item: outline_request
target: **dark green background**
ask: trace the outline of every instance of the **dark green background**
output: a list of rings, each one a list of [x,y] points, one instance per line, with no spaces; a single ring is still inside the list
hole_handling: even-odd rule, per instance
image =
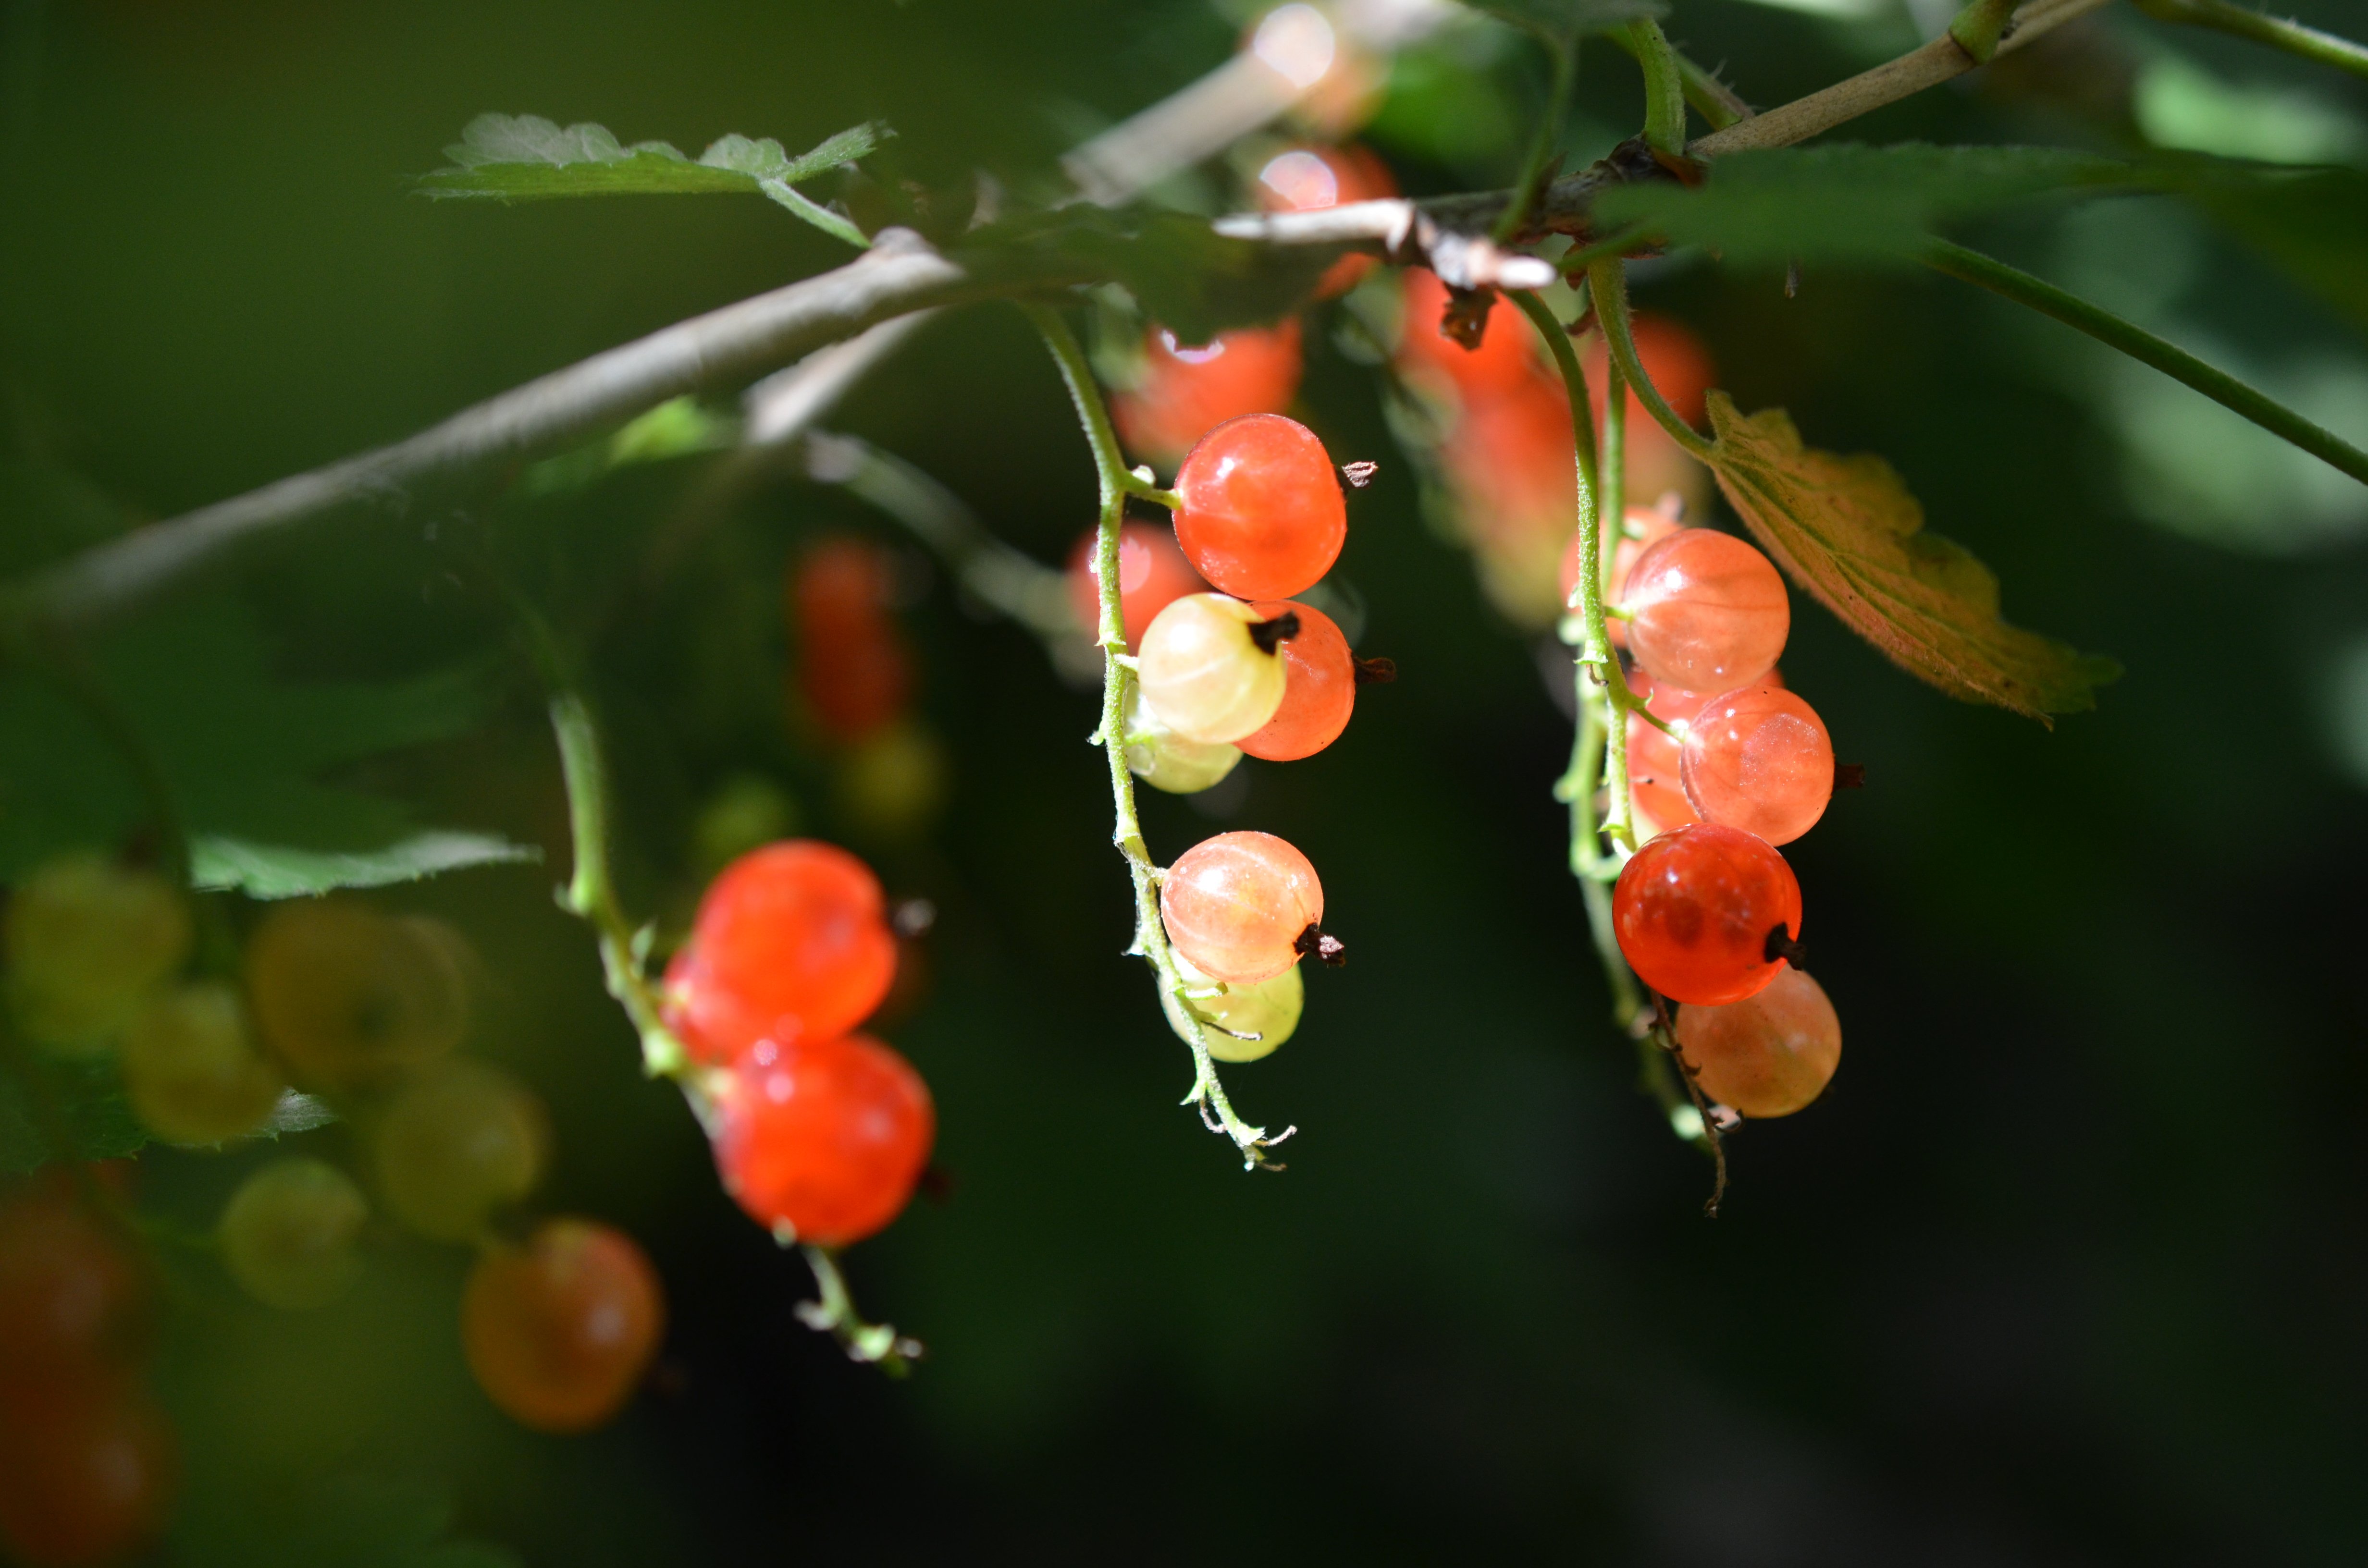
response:
[[[931,1345],[909,1382],[849,1366],[790,1315],[807,1278],[723,1198],[677,1096],[642,1081],[586,936],[549,898],[564,851],[555,765],[527,676],[444,551],[487,531],[567,585],[624,581],[693,474],[668,467],[540,508],[495,500],[321,527],[233,574],[290,677],[395,678],[483,653],[507,694],[475,737],[370,765],[362,778],[435,820],[543,841],[551,865],[462,872],[386,899],[460,921],[495,977],[478,1050],[527,1074],[553,1107],[560,1155],[544,1199],[630,1227],[665,1273],[674,1318],[659,1378],[614,1429],[563,1442],[513,1429],[468,1384],[452,1319],[462,1256],[389,1238],[353,1300],[301,1320],[244,1304],[201,1264],[183,1267],[164,1373],[192,1472],[170,1562],[419,1562],[438,1508],[529,1562],[1446,1561],[1565,1559],[1673,1564],[2348,1562],[2368,1521],[2361,1425],[2368,1285],[2356,1108],[2368,1093],[2368,813],[2327,740],[2328,661],[2368,627],[2368,561],[2354,534],[2287,552],[2226,551],[2141,522],[2100,399],[2102,350],[1937,277],[1811,275],[1800,295],[1702,263],[1645,282],[1643,301],[1696,324],[1742,406],[1787,405],[1816,445],[1887,454],[1946,531],[1999,571],[2010,618],[2123,659],[2128,676],[2055,732],[1935,697],[1802,601],[1784,669],[1871,780],[1791,852],[1849,1050],[1824,1101],[1738,1139],[1727,1211],[1701,1220],[1708,1170],[1632,1091],[1548,792],[1568,743],[1527,645],[1482,606],[1465,559],[1426,529],[1369,378],[1313,329],[1304,414],[1338,456],[1382,459],[1339,568],[1371,607],[1364,643],[1404,671],[1319,758],[1250,771],[1233,824],[1282,833],[1319,866],[1350,967],[1313,975],[1300,1037],[1227,1079],[1250,1119],[1301,1126],[1285,1176],[1245,1176],[1177,1101],[1189,1070],[1133,962],[1089,694],[1062,685],[1022,632],[965,614],[939,574],[905,617],[926,656],[925,710],[954,754],[952,807],[922,843],[867,847],[894,890],[939,903],[927,1005],[888,1031],[932,1083],[951,1187],[851,1259],[861,1300]],[[433,206],[404,189],[478,111],[531,112],[698,147],[731,130],[803,146],[866,117],[894,122],[902,170],[934,182],[985,165],[1024,190],[1068,143],[1222,60],[1234,25],[1197,4],[323,5],[17,2],[10,6],[0,369],[11,451],[83,474],[142,515],[165,516],[387,438],[590,351],[843,259],[844,248],[753,199]],[[680,907],[690,813],[727,773],[755,766],[798,784],[814,830],[844,833],[780,720],[780,562],[817,528],[882,526],[836,494],[784,483],[599,623],[596,682],[620,756],[628,892],[638,908]],[[1054,560],[1090,514],[1091,472],[1051,368],[1015,312],[985,306],[933,326],[839,417],[952,485],[1007,540]],[[1903,104],[1862,123],[1865,138],[2118,143],[2116,83],[2152,47],[2362,105],[2357,83],[2122,15],[2041,69]],[[1511,48],[1392,103],[1383,150],[1417,191],[1505,177],[1539,73]],[[1913,41],[1907,30],[1691,0],[1671,27],[1764,105],[1821,85]],[[2171,223],[2199,260],[2172,303],[2254,361],[2362,345],[2336,317],[2189,218],[2130,202],[2129,223]],[[253,1155],[143,1159],[147,1201],[201,1224]],[[1590,48],[1572,143],[1589,157],[1640,112],[1633,67]],[[2039,211],[1968,237],[2058,277],[2062,219]],[[1187,804],[1151,800],[1145,824],[1163,859],[1213,828]]]

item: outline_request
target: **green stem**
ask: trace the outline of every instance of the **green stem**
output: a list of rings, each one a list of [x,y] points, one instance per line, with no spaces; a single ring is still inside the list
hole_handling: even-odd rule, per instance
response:
[[[1598,261],[1588,268],[1590,295],[1610,351],[1610,357],[1647,413],[1689,453],[1701,461],[1711,462],[1713,444],[1680,419],[1658,392],[1645,371],[1635,349],[1622,261],[1615,257]]]
[[[1645,85],[1646,110],[1644,135],[1648,145],[1657,152],[1682,156],[1686,146],[1686,99],[1683,73],[1674,50],[1657,21],[1647,18],[1629,23],[1622,30],[1642,70]]]
[[[1722,130],[1752,117],[1754,110],[1713,74],[1671,45],[1668,51],[1678,68],[1685,98],[1713,130]],[[1641,57],[1641,47],[1624,28],[1613,29],[1607,35],[1612,42],[1633,56]]]
[[[1987,62],[1997,51],[2008,22],[2020,0],[1970,0],[1952,21],[1947,30],[1952,40],[1975,62]]]
[[[2158,20],[2214,28],[2363,76],[2368,76],[2368,47],[2286,19],[2272,17],[2222,0],[2135,0],[2139,9]]]
[[[1558,38],[1541,28],[1536,35],[1549,52],[1551,75],[1547,102],[1534,132],[1510,199],[1493,228],[1491,238],[1500,244],[1508,242],[1525,227],[1546,181],[1574,84],[1577,54],[1577,37]]]
[[[1267,1152],[1296,1129],[1269,1137],[1263,1128],[1247,1125],[1235,1114],[1219,1078],[1203,1028],[1188,998],[1188,987],[1167,939],[1158,904],[1159,870],[1151,859],[1137,815],[1133,778],[1124,754],[1124,719],[1135,676],[1126,648],[1121,594],[1120,533],[1126,494],[1165,494],[1127,472],[1114,430],[1082,347],[1056,312],[1042,304],[1022,304],[1051,351],[1072,397],[1094,459],[1101,499],[1096,556],[1099,592],[1098,640],[1104,654],[1105,676],[1100,721],[1092,741],[1104,748],[1110,776],[1115,818],[1113,840],[1126,861],[1135,898],[1135,931],[1130,951],[1144,958],[1156,974],[1160,1004],[1171,1028],[1192,1053],[1195,1079],[1183,1103],[1199,1107],[1205,1121],[1232,1139],[1249,1169],[1269,1164]]]
[[[2368,453],[2274,401],[2242,381],[2134,324],[2062,290],[1992,258],[1948,242],[1935,240],[1924,258],[1938,270],[1986,289],[2062,322],[2168,375],[2358,481],[2368,484]]]
[[[819,1295],[817,1301],[800,1303],[795,1310],[803,1324],[814,1331],[830,1333],[852,1361],[877,1365],[893,1376],[905,1376],[926,1351],[919,1340],[899,1335],[892,1324],[869,1323],[860,1316],[831,1248],[807,1243],[800,1248],[814,1276]]]

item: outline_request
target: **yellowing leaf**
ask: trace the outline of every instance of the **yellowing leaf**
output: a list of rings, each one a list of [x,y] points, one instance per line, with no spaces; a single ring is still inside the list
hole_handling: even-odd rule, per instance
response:
[[[1978,560],[1952,541],[1923,531],[1923,509],[1887,462],[1869,454],[1845,458],[1804,447],[1787,413],[1773,408],[1745,418],[1724,393],[1713,392],[1709,405],[1715,442],[1710,460],[1725,496],[1771,557],[1843,621],[1903,667],[1954,697],[1996,704],[2046,723],[2049,715],[2093,709],[2095,687],[2118,676],[2120,665],[2001,620],[1997,579]]]

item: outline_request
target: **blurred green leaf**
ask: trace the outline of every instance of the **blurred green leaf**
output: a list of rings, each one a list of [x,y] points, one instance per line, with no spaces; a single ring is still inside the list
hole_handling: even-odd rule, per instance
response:
[[[91,652],[92,673],[147,753],[202,857],[200,866],[219,885],[265,885],[284,891],[318,891],[347,874],[376,881],[524,853],[472,835],[420,835],[400,804],[322,780],[324,771],[366,756],[461,733],[483,717],[494,692],[483,666],[457,666],[394,683],[284,682],[272,673],[263,635],[236,606],[216,602],[178,608],[128,626]],[[128,763],[59,687],[40,674],[17,671],[0,683],[0,876],[16,876],[62,848],[120,844],[150,816]]]
[[[2353,324],[2368,332],[2368,173],[2344,167],[2290,172],[2222,167],[2198,172],[2187,193],[2214,220],[2305,287]]]
[[[519,488],[524,494],[541,496],[580,489],[618,468],[717,449],[734,444],[740,435],[738,419],[706,409],[693,396],[684,395],[661,403],[600,440],[530,465],[520,476]]]
[[[541,850],[488,835],[427,830],[373,850],[355,852],[314,851],[212,835],[197,836],[191,846],[192,882],[207,891],[238,891],[255,899],[272,900],[316,894],[341,888],[373,888],[479,865],[540,860]]]
[[[149,1142],[148,1134],[132,1115],[112,1063],[59,1062],[35,1059],[25,1063],[64,1121],[74,1156],[90,1159],[116,1158],[135,1153]],[[46,1119],[28,1097],[27,1085],[17,1074],[0,1073],[0,1176],[22,1175],[52,1159],[67,1157],[69,1151],[55,1150],[42,1130]]]
[[[539,116],[480,115],[464,128],[462,142],[445,150],[454,165],[419,177],[416,187],[429,198],[523,200],[583,196],[753,192],[764,195],[836,236],[860,246],[867,240],[847,219],[794,190],[794,184],[871,154],[892,131],[882,123],[868,122],[835,134],[806,153],[791,158],[779,141],[729,134],[713,142],[695,163],[667,142],[646,142],[625,146],[606,127],[587,122],[563,128]]]
[[[1801,584],[1853,630],[1907,670],[1959,699],[1988,702],[2046,723],[2048,715],[2092,709],[2095,687],[2117,677],[2119,665],[2002,622],[1997,578],[1982,562],[1955,542],[1923,531],[1923,509],[1887,462],[1871,454],[1844,458],[1804,447],[1787,413],[1773,408],[1745,418],[1724,392],[1713,391],[1708,403],[1716,442],[1710,460],[1723,492],[1762,546]]]
[[[1303,303],[1339,251],[1326,246],[1279,246],[1222,237],[1204,219],[1176,212],[1135,209],[1106,210],[1079,202],[1047,212],[1028,213],[972,232],[956,254],[984,269],[1012,269],[1048,278],[1067,273],[1080,281],[1114,280],[1126,287],[1149,316],[1189,345],[1203,343],[1225,328],[1270,323]]]
[[[1716,160],[1700,187],[1664,183],[1628,185],[1606,191],[1595,200],[1596,228],[1608,235],[1635,225],[1670,245],[1702,244],[1736,265],[1910,260],[1935,226],[2049,192],[2132,186],[2143,180],[2138,171],[2113,160],[2057,149],[2002,147],[1940,147],[1914,142],[1881,147],[1847,144],[1737,153]]]
[[[452,1537],[454,1509],[442,1489],[428,1484],[348,1474],[313,1483],[266,1506],[227,1508],[219,1496],[195,1498],[168,1541],[172,1562],[205,1568],[518,1568],[518,1558],[503,1547]]]

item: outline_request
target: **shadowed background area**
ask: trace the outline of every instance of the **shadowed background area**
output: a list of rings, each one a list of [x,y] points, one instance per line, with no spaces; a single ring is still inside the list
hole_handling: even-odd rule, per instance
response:
[[[712,458],[647,465],[586,491],[351,516],[269,548],[120,633],[154,669],[221,615],[240,617],[286,678],[383,682],[469,664],[488,687],[477,723],[333,775],[432,820],[542,845],[544,863],[466,869],[379,896],[456,922],[484,960],[476,1051],[523,1074],[551,1107],[557,1156],[536,1207],[609,1219],[653,1254],[672,1314],[657,1373],[621,1422],[590,1438],[536,1437],[504,1422],[469,1383],[453,1314],[465,1255],[386,1233],[359,1290],[321,1314],[274,1317],[196,1262],[178,1267],[160,1375],[189,1472],[165,1562],[475,1562],[444,1530],[546,1564],[925,1561],[1024,1551],[1035,1562],[1575,1558],[1654,1564],[2347,1562],[2362,1532],[2368,1192],[2343,1115],[2367,1094],[2368,492],[2066,330],[1931,274],[1732,272],[1698,255],[1639,269],[1639,302],[1692,325],[1742,408],[1785,405],[1816,446],[1886,455],[1945,532],[1998,570],[2009,619],[2122,659],[2126,676],[2055,730],[1946,700],[1896,670],[1800,595],[1783,670],[1870,780],[1795,846],[1815,969],[1844,1019],[1843,1065],[1819,1104],[1737,1137],[1725,1211],[1702,1219],[1710,1170],[1634,1088],[1549,794],[1570,742],[1529,642],[1488,608],[1465,553],[1428,524],[1369,369],[1340,349],[1335,307],[1310,315],[1300,415],[1339,459],[1378,459],[1337,573],[1365,608],[1359,650],[1398,662],[1337,745],[1201,801],[1147,797],[1144,827],[1163,862],[1222,826],[1282,834],[1318,866],[1349,966],[1312,974],[1299,1036],[1225,1079],[1249,1120],[1299,1126],[1283,1176],[1247,1175],[1178,1102],[1190,1069],[1133,961],[1091,692],[1062,678],[1036,640],[972,607],[909,538],[837,489],[780,479],[653,567]],[[534,113],[696,148],[731,131],[801,147],[880,117],[899,176],[1042,191],[1063,149],[1220,63],[1246,18],[1197,3],[318,5],[12,0],[0,192],[0,550],[13,571],[60,548],[43,477],[70,472],[140,517],[165,517],[416,429],[473,400],[666,323],[842,262],[846,248],[756,199],[429,204],[405,188],[478,112]],[[943,1186],[848,1264],[863,1305],[929,1343],[910,1381],[853,1366],[791,1315],[811,1280],[718,1191],[703,1138],[671,1088],[644,1081],[586,931],[550,897],[566,865],[564,800],[530,674],[450,552],[488,535],[531,570],[592,660],[620,776],[621,872],[632,906],[678,918],[700,882],[692,824],[732,778],[756,772],[938,914],[921,987],[883,1028],[936,1095]],[[2301,161],[2368,156],[2363,84],[2116,10],[1989,74],[1869,116],[1855,139],[2175,145]],[[1963,236],[2175,337],[2362,440],[2368,372],[2362,326],[2165,197],[2027,208]],[[998,304],[931,322],[833,418],[951,486],[1006,541],[1054,563],[1092,517],[1093,471],[1053,368],[1019,312]],[[926,829],[882,835],[784,714],[783,563],[824,531],[868,533],[896,550],[948,804]],[[1400,60],[1368,139],[1415,194],[1508,181],[1544,76],[1511,34],[1465,29]],[[1912,46],[1918,20],[1879,0],[1792,9],[1684,0],[1671,33],[1768,106]],[[142,1157],[142,1202],[202,1227],[257,1153]],[[1590,43],[1565,144],[1591,160],[1642,115],[1634,65]],[[1214,211],[1231,198],[1209,170],[1163,194]],[[19,780],[73,749],[64,734],[0,764]],[[2304,18],[2358,31],[2358,6],[2319,0]]]

